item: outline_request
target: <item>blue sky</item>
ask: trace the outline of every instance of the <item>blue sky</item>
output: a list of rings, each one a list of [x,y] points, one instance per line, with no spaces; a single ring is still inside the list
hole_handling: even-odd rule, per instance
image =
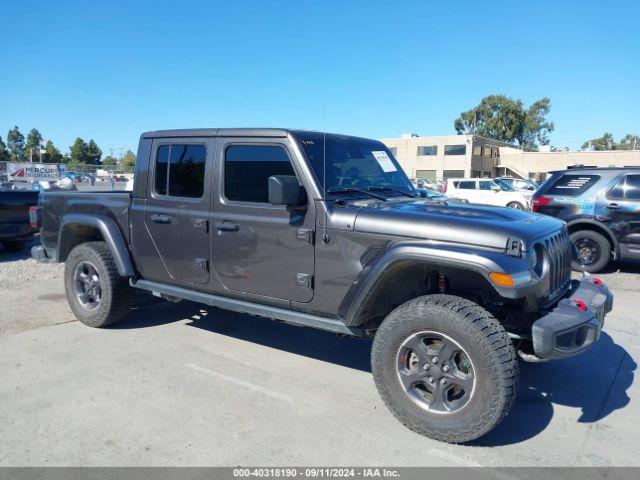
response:
[[[0,134],[6,142],[6,131],[16,123],[24,133],[35,126],[65,152],[76,136],[95,139],[107,154],[110,148],[135,148],[140,132],[161,128],[271,126],[318,129],[381,138],[412,132],[425,135],[454,133],[453,119],[492,92],[522,98],[526,105],[545,95],[552,99],[551,119],[557,126],[550,139],[554,145],[578,148],[583,141],[609,131],[617,138],[629,132],[640,133],[640,1],[605,1],[466,2],[448,1],[208,1],[150,2],[140,1],[44,2],[0,0],[2,15],[0,37]]]

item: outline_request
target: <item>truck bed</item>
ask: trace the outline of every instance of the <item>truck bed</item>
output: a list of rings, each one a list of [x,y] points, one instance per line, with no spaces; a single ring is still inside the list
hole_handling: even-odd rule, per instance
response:
[[[57,251],[60,228],[60,222],[63,216],[72,213],[108,217],[116,222],[126,241],[129,242],[129,208],[131,201],[131,193],[127,191],[103,192],[67,192],[56,191],[40,193],[39,205],[43,213],[42,219],[41,240],[47,251]]]

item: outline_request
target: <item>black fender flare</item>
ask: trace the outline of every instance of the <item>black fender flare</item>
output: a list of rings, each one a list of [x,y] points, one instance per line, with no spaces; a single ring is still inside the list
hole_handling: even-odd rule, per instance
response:
[[[521,288],[511,288],[501,287],[493,283],[488,275],[492,272],[503,272],[514,273],[523,271],[527,269],[526,260],[522,258],[511,257],[502,252],[472,249],[467,247],[443,245],[436,244],[424,241],[403,241],[390,243],[385,250],[379,253],[374,261],[363,269],[345,296],[339,308],[339,316],[344,319],[346,325],[353,326],[359,324],[359,314],[362,308],[367,302],[370,294],[384,277],[386,272],[398,262],[409,260],[439,266],[460,268],[478,273],[485,278],[498,295],[507,298],[519,298],[527,294],[534,285],[526,285]]]
[[[605,231],[613,243],[613,248],[616,255],[616,258],[619,257],[620,253],[619,241],[615,233],[607,226],[603,223],[593,219],[587,218],[576,218],[566,222],[568,230],[573,226],[580,224],[585,224],[594,226]]]
[[[71,213],[63,216],[60,226],[59,235],[59,261],[64,261],[69,252],[65,252],[65,232],[67,228],[73,225],[81,225],[93,227],[101,233],[103,239],[110,249],[117,267],[119,274],[123,277],[133,277],[135,272],[129,251],[124,238],[118,226],[113,219],[103,215],[86,214],[78,213]]]

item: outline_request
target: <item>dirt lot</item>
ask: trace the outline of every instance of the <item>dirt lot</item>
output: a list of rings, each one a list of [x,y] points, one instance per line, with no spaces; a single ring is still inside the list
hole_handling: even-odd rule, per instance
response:
[[[64,296],[61,265],[40,265],[27,258],[27,251],[20,255],[0,252],[0,466],[14,465],[424,465],[445,466],[582,465],[587,466],[640,465],[631,445],[640,444],[640,392],[634,376],[640,352],[640,268],[628,267],[602,275],[616,295],[614,310],[608,317],[600,343],[581,356],[559,362],[523,365],[518,399],[508,418],[493,432],[471,446],[446,445],[417,435],[402,427],[385,409],[374,388],[369,365],[370,343],[229,312],[185,302],[170,304],[140,292],[129,320],[113,329],[89,329],[73,319]]]

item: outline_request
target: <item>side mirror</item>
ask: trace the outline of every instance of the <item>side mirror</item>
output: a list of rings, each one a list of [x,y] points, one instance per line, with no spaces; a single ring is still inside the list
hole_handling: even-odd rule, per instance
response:
[[[291,206],[296,204],[300,197],[300,186],[296,177],[287,175],[276,175],[268,177],[268,199],[270,204],[275,205],[282,205]]]

